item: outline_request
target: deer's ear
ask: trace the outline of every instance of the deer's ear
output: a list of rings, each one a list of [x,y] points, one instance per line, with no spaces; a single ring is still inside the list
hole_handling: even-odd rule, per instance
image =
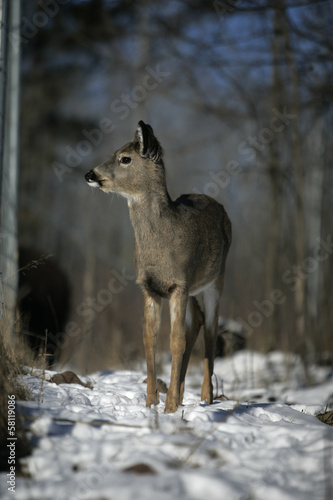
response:
[[[146,125],[142,120],[140,121],[139,121],[135,136],[135,141],[139,143],[141,156],[146,157],[147,157],[147,153],[149,141],[149,133],[153,134],[152,128],[148,125]]]
[[[152,127],[142,121],[139,121],[135,136],[134,141],[139,143],[139,149],[140,155],[144,158],[148,158],[152,160],[156,163],[161,159],[162,155],[162,149],[158,141],[154,135]]]

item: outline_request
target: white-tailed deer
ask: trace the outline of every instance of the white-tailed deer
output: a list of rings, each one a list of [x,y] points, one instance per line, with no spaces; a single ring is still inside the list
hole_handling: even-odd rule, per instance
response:
[[[150,126],[140,121],[133,141],[116,151],[111,158],[87,173],[84,177],[90,186],[97,187],[106,192],[118,192],[127,198],[130,218],[135,234],[135,264],[137,279],[144,295],[144,321],[143,336],[147,366],[147,406],[159,404],[155,363],[156,342],[159,328],[162,298],[169,298],[171,327],[170,344],[172,356],[171,379],[166,399],[165,412],[175,412],[183,398],[185,376],[191,352],[201,327],[204,323],[205,356],[204,371],[201,399],[213,403],[212,381],[218,317],[219,300],[222,293],[226,260],[231,241],[231,223],[223,206],[208,196],[192,194],[181,196],[173,202],[167,191],[162,149]]]

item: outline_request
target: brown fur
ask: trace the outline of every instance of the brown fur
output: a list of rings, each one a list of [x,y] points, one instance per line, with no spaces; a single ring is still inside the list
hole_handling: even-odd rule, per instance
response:
[[[156,377],[155,359],[157,336],[159,328],[162,298],[169,299],[171,323],[170,345],[172,356],[171,378],[165,406],[165,412],[175,412],[183,398],[185,374],[192,349],[202,324],[204,324],[205,352],[204,378],[201,395],[201,399],[211,403],[213,399],[211,378],[213,373],[214,358],[217,330],[219,300],[222,293],[226,258],[231,242],[231,223],[222,205],[206,195],[183,195],[173,202],[167,191],[162,149],[150,126],[140,121],[133,141],[115,152],[111,159],[96,167],[85,175],[89,184],[106,192],[117,192],[127,197],[130,217],[135,232],[135,264],[138,282],[144,295],[144,322],[143,335],[147,366],[147,406],[158,404],[159,400]]]

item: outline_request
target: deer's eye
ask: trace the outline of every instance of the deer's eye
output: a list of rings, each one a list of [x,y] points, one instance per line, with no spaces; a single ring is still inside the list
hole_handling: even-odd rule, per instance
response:
[[[131,162],[131,158],[126,156],[120,158],[120,163],[128,165],[126,164],[129,164]]]

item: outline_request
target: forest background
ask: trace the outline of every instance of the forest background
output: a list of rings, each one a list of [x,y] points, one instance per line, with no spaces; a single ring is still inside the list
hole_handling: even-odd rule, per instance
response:
[[[141,292],[136,284],[133,263],[133,235],[125,199],[89,189],[83,174],[132,139],[139,119],[151,124],[164,149],[169,192],[173,198],[190,191],[208,194],[224,205],[233,223],[233,242],[228,260],[224,295],[221,304],[221,314],[242,323],[248,347],[265,352],[274,349],[301,353],[305,360],[324,358],[333,352],[333,236],[332,232],[333,184],[332,104],[333,86],[333,2],[329,0],[187,1],[21,0],[21,69],[20,162],[18,231],[21,267],[19,297],[21,316],[17,326],[28,336],[48,334],[49,349],[64,363],[84,372],[121,365],[128,366],[143,355],[141,328],[143,314]],[[168,348],[168,319],[165,311],[160,343],[162,350]]]

